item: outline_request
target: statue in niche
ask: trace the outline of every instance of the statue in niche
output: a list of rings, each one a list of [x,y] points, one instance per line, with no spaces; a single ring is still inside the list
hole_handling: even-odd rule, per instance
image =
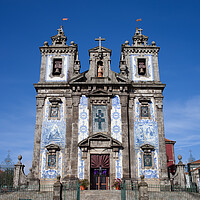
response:
[[[101,61],[97,62],[97,77],[103,77],[103,63],[104,62]]]

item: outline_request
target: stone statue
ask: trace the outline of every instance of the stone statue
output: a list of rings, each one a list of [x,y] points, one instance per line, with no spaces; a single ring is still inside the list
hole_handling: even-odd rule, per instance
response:
[[[99,77],[103,77],[103,66],[100,64],[99,63],[97,70],[97,76]]]

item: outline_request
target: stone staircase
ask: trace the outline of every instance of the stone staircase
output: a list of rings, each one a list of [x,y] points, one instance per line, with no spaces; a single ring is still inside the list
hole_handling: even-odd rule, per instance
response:
[[[80,192],[80,200],[121,200],[121,190],[84,190]]]

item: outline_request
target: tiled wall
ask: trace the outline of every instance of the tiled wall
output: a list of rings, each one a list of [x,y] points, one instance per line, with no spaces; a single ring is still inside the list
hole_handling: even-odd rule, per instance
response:
[[[151,118],[149,119],[140,119],[140,105],[138,98],[136,98],[135,101],[135,108],[134,125],[134,129],[135,149],[137,162],[136,175],[139,178],[143,173],[145,176],[145,178],[150,179],[158,179],[159,177],[159,170],[158,161],[159,157],[158,153],[159,151],[159,141],[158,134],[157,119],[155,111],[155,106],[153,97],[151,100],[150,107],[150,114]],[[142,156],[142,151],[140,147],[145,144],[149,144],[153,146],[154,146],[155,150],[153,152],[153,168],[149,169],[142,168],[142,159],[141,154]]]
[[[45,101],[45,107],[43,115],[42,131],[41,142],[41,155],[40,160],[41,158],[40,173],[41,179],[49,180],[54,179],[59,175],[62,177],[62,171],[64,164],[64,153],[65,143],[66,123],[66,108],[64,107],[65,103],[65,99],[61,98],[62,102],[60,108],[60,120],[50,119],[49,121],[49,107],[50,103],[48,97]],[[47,150],[45,147],[50,144],[55,144],[59,146],[60,147],[58,163],[58,169],[47,169],[46,166],[46,156]]]

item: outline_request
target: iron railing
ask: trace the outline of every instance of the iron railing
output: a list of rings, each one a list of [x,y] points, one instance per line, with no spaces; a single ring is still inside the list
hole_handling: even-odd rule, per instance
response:
[[[125,183],[125,181],[124,179],[120,187],[121,189],[121,200],[131,200],[133,199],[138,200],[138,185],[135,183]]]
[[[0,200],[20,200],[24,199],[29,200],[53,200],[53,185],[40,185],[23,187],[19,187],[7,186],[5,185],[0,187]]]
[[[154,185],[148,184],[148,192],[147,190],[149,200],[199,200],[200,198],[200,192],[198,188],[196,187],[186,187],[166,185],[165,186],[161,185]],[[121,200],[139,200],[139,188],[137,183],[125,182],[124,180],[121,185]]]
[[[73,182],[65,184],[62,185],[62,199],[65,200],[80,200],[80,185],[78,181],[77,182]]]
[[[13,185],[13,181],[14,171],[13,169],[6,169],[5,171],[1,171],[0,174],[0,187],[5,186],[9,186],[9,187]]]

